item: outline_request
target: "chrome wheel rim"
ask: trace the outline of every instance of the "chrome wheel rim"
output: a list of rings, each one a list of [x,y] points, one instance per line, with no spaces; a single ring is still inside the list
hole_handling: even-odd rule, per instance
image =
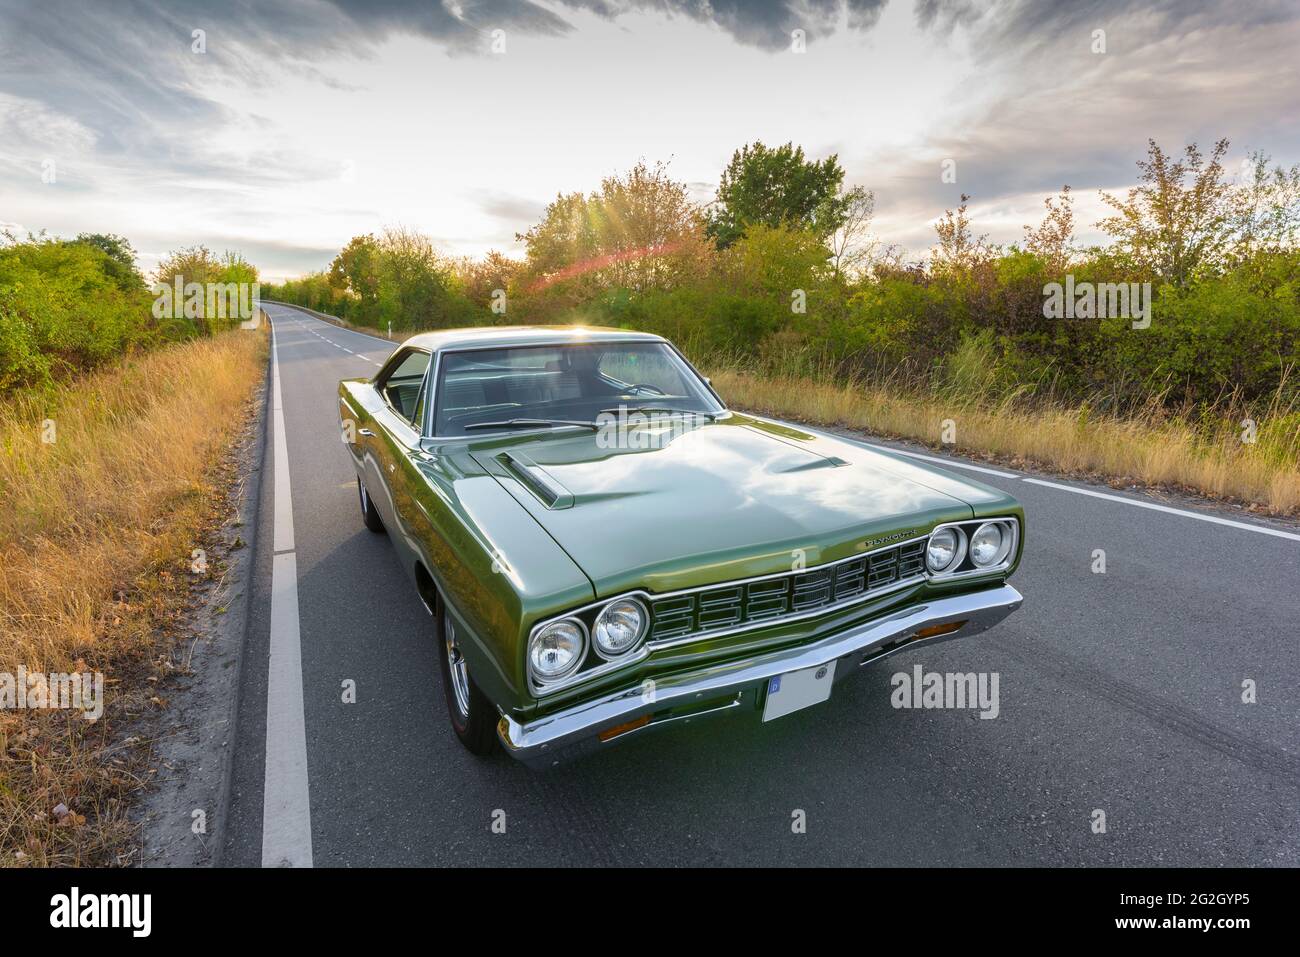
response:
[[[450,618],[446,617],[444,621],[445,645],[453,694],[458,709],[461,714],[468,717],[469,699],[469,682],[466,664],[458,644],[455,628]]]

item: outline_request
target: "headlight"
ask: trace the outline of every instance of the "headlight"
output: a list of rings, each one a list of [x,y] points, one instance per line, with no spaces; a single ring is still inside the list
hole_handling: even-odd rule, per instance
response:
[[[563,619],[547,625],[533,634],[529,641],[528,654],[529,662],[533,675],[541,680],[548,681],[566,677],[578,668],[582,660],[586,643],[586,630],[582,622],[576,619]]]
[[[633,599],[620,599],[607,604],[596,618],[593,629],[593,638],[596,649],[603,657],[610,658],[621,656],[634,648],[645,630],[647,615],[641,603]]]
[[[931,535],[927,548],[927,566],[933,573],[941,573],[958,565],[964,557],[965,537],[959,530],[954,528],[944,528]]]
[[[980,526],[971,538],[970,552],[973,563],[978,567],[989,567],[1001,563],[1007,556],[1013,540],[1010,528],[1002,523],[990,522]]]

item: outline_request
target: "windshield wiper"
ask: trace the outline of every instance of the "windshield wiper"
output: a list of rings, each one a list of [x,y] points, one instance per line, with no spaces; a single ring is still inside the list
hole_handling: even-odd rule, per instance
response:
[[[646,414],[656,414],[669,413],[704,416],[711,421],[717,420],[717,413],[698,410],[691,410],[653,406],[625,406],[599,410],[601,414],[635,413]]]
[[[575,420],[528,418],[514,418],[507,420],[492,422],[483,422],[468,424],[463,427],[464,431],[490,429],[527,428],[554,426],[571,426],[587,428],[596,430],[600,427],[594,422]]]

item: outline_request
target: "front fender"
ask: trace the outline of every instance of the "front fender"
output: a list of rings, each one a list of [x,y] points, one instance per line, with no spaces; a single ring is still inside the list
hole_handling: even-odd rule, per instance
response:
[[[525,646],[532,623],[595,600],[592,582],[539,524],[469,454],[432,450],[418,455],[416,466],[426,481],[415,492],[413,515],[405,516],[440,595],[469,638],[465,651],[470,671],[482,690],[500,709],[516,714],[529,714],[534,706],[525,674]]]

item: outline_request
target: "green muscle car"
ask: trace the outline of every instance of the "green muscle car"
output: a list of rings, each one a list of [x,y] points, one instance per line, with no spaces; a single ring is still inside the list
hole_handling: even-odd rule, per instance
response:
[[[897,455],[727,408],[711,386],[670,343],[660,337],[615,329],[568,327],[488,327],[419,334],[399,347],[374,378],[344,380],[338,390],[343,439],[357,470],[361,516],[370,531],[388,531],[398,558],[432,616],[450,722],[461,741],[477,755],[496,747],[537,768],[689,718],[748,713],[769,720],[829,698],[834,683],[903,647],[979,633],[1020,607],[1022,596],[1005,581],[1021,560],[1024,512],[1012,496]]]

